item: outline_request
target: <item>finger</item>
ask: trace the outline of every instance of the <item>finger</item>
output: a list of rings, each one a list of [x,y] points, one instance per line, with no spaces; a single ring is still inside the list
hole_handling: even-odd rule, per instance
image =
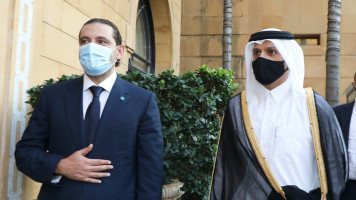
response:
[[[111,163],[111,161],[110,160],[98,159],[87,159],[87,164],[94,166],[103,165],[110,165]]]
[[[89,146],[80,150],[79,150],[82,156],[83,155],[84,156],[88,154],[93,148],[93,144],[90,144]]]
[[[93,172],[98,172],[108,170],[113,169],[113,166],[111,165],[101,165],[97,166],[92,166],[88,167],[88,171]]]
[[[104,172],[92,172],[88,173],[88,178],[102,178],[109,177],[110,175],[110,173]]]
[[[92,178],[85,178],[83,181],[85,182],[99,184],[101,183],[101,180]]]

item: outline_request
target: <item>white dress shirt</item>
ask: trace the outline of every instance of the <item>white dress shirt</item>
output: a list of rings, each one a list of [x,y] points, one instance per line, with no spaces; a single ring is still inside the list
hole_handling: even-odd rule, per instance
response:
[[[85,74],[84,73],[83,84],[83,118],[84,120],[87,109],[91,102],[93,98],[93,95],[89,88],[92,86],[99,86],[103,88],[105,88],[104,89],[101,94],[99,99],[100,103],[100,118],[101,116],[103,111],[110,93],[113,86],[115,82],[117,77],[117,73],[112,73],[111,75],[102,82],[97,85]]]
[[[348,150],[349,162],[349,179],[356,180],[356,100],[353,107],[353,109],[350,123],[349,132]]]
[[[248,105],[252,124],[260,144],[262,150],[274,175],[281,186],[290,185],[295,185],[307,192],[320,186],[318,173],[312,137],[310,129],[308,111],[305,97],[299,93],[292,90],[290,79],[283,83],[283,84],[270,91],[265,89],[263,95],[260,95],[261,99],[256,98],[252,99]]]

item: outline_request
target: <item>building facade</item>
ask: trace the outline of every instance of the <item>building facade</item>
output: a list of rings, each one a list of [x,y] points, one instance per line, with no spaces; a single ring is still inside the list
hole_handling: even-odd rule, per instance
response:
[[[276,28],[293,33],[298,38],[297,40],[303,49],[305,57],[305,78],[304,87],[311,87],[325,97],[326,65],[325,56],[326,52],[327,34],[327,26],[328,0],[315,1],[305,0],[274,0],[270,1],[258,0],[232,0],[232,69],[235,73],[236,80],[240,85],[240,90],[244,89],[245,76],[244,55],[244,49],[251,34],[258,31],[268,28]],[[189,70],[193,70],[204,64],[216,68],[222,67],[223,63],[223,24],[224,0],[182,0],[182,23],[181,46],[181,73]],[[346,97],[343,93],[353,80],[353,76],[356,71],[355,63],[356,61],[356,28],[353,24],[356,18],[356,2],[352,0],[343,0],[341,7],[340,42],[340,81],[339,100],[341,104],[346,102]]]

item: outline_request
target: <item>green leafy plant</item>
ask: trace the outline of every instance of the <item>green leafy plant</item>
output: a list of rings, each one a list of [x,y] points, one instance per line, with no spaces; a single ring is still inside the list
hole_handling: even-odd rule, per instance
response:
[[[137,72],[133,72],[125,75],[120,75],[121,78],[153,92],[156,94],[161,118],[164,143],[164,173],[165,183],[169,183],[173,179],[177,178],[185,184],[183,188],[186,192],[183,198],[187,200],[200,199],[208,199],[211,178],[220,127],[220,118],[224,113],[225,108],[228,101],[237,89],[237,84],[233,83],[233,73],[231,70],[219,69],[211,69],[204,65],[195,72],[188,72],[178,75],[174,75],[174,70],[167,70],[158,75],[146,74]],[[63,76],[55,82],[51,79],[46,81],[41,85],[32,88],[27,91],[30,97],[29,103],[33,108],[37,100],[43,87],[58,81],[62,81],[77,78],[77,75],[67,76]]]
[[[78,78],[82,75],[73,75],[69,76],[65,75],[63,75],[55,81],[53,78],[48,79],[50,80],[46,80],[40,85],[38,85],[27,90],[26,91],[29,97],[29,101],[25,101],[25,103],[30,104],[32,109],[31,110],[28,114],[32,114],[32,112],[36,104],[40,97],[43,87],[53,84],[57,82],[60,82]]]

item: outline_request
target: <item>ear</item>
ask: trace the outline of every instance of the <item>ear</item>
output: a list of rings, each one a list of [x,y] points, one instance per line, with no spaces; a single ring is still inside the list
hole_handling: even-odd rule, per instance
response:
[[[116,59],[119,60],[123,57],[125,50],[125,49],[124,45],[119,45],[116,50],[117,52]]]

